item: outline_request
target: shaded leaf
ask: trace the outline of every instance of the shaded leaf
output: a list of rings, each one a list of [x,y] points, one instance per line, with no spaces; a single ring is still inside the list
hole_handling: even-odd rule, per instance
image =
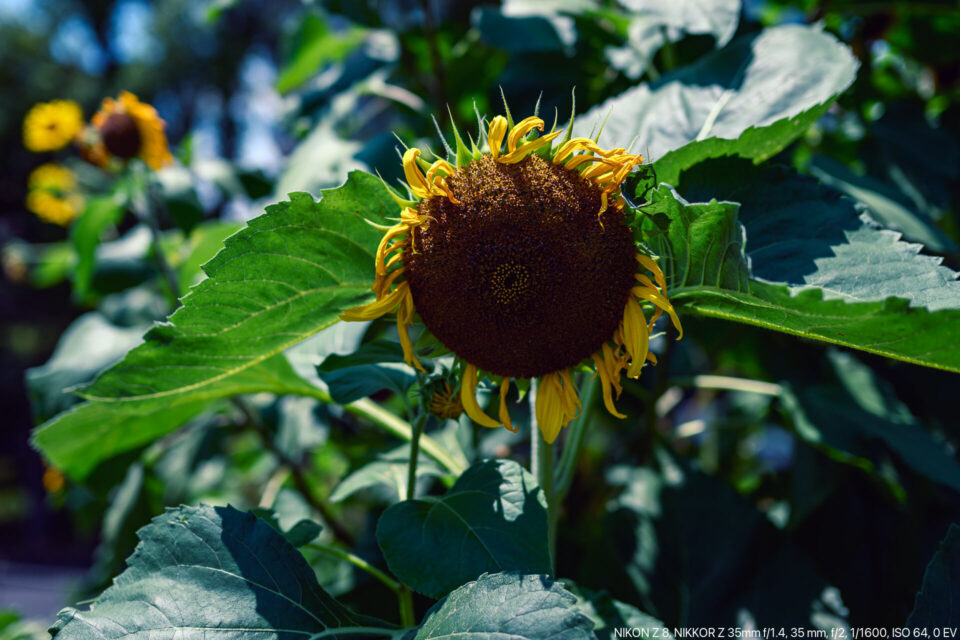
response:
[[[364,465],[351,473],[339,483],[330,496],[330,502],[339,502],[362,490],[382,487],[388,496],[387,501],[391,504],[405,499],[407,488],[410,446],[402,446]],[[447,473],[432,459],[420,453],[416,470],[416,479],[442,477]]]
[[[946,536],[940,544],[939,548],[927,566],[921,588],[917,594],[915,606],[906,623],[906,627],[929,629],[935,627],[956,627],[960,621],[960,526],[951,524]]]
[[[252,515],[227,507],[199,506],[169,510],[138,533],[141,540],[126,569],[87,611],[65,608],[52,630],[60,640],[95,638],[154,638],[159,634],[184,635],[211,633],[241,638],[257,633],[290,640],[333,628],[369,624],[339,604],[321,588],[305,559],[272,527]]]
[[[692,34],[708,34],[714,37],[719,48],[726,45],[732,38],[737,28],[741,5],[741,0],[674,0],[668,3],[657,0],[617,0],[627,9],[640,13],[645,18],[666,29],[669,40],[678,40],[681,33]]]
[[[605,148],[625,146],[637,137],[634,148],[665,164],[657,167],[667,181],[677,170],[670,165],[687,166],[703,158],[732,153],[759,160],[769,157],[787,145],[818,117],[826,105],[853,82],[857,64],[849,50],[834,38],[813,28],[796,25],[786,25],[767,29],[755,36],[739,38],[723,49],[709,54],[696,63],[664,78],[653,85],[642,84],[592,109],[578,118],[575,133],[586,136],[597,123],[607,119],[598,141]],[[664,158],[665,154],[695,141],[704,148],[684,150],[684,160]],[[767,127],[777,125],[769,131],[751,133],[740,143],[732,145],[722,140],[737,140],[751,127]]]
[[[586,639],[594,637],[591,631],[593,624],[576,606],[576,598],[556,582],[543,575],[523,575],[511,573],[482,574],[476,581],[465,584],[429,609],[413,640],[429,640],[454,637],[470,640],[489,640],[493,638],[522,638],[526,640],[563,640]]]
[[[893,389],[877,380],[871,370],[848,354],[836,352],[829,355],[841,385],[826,384],[794,389],[786,388],[782,399],[793,420],[798,434],[804,439],[816,445],[825,446],[837,452],[835,456],[873,471],[872,448],[878,443],[882,443],[901,458],[913,471],[960,492],[960,465],[943,442],[938,442],[897,399]]]
[[[516,571],[528,573],[550,573],[551,565],[547,543],[546,503],[542,492],[531,475],[514,461],[492,460],[476,464],[464,472],[445,496],[409,500],[393,505],[384,512],[377,525],[377,539],[390,569],[403,582],[416,591],[435,598],[442,597],[460,585],[488,571]]]
[[[403,396],[417,378],[413,370],[403,363],[403,352],[398,342],[375,341],[363,344],[354,354],[345,355],[331,354],[316,369],[321,380],[326,384],[332,398],[340,404],[347,404],[387,388]]]

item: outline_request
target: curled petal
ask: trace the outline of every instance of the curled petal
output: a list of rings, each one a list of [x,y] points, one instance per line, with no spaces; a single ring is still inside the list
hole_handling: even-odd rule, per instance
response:
[[[548,444],[552,444],[556,439],[560,431],[565,424],[563,406],[563,391],[561,386],[559,373],[552,373],[541,376],[537,390],[535,412],[538,425],[544,439]]]
[[[515,433],[518,429],[518,427],[514,426],[510,417],[506,402],[506,398],[509,391],[511,377],[505,377],[502,382],[500,388],[500,400],[498,417],[506,429]]]
[[[499,157],[502,144],[507,132],[508,124],[507,119],[502,116],[496,116],[490,123],[488,131],[488,143],[490,147],[490,151],[492,156],[495,160]]]
[[[670,317],[673,324],[679,333],[677,340],[682,339],[683,334],[681,325],[677,315],[669,300],[663,295],[645,287],[634,287],[631,291],[635,297],[647,300],[667,313]]]
[[[467,364],[464,370],[461,388],[461,400],[464,410],[473,421],[483,426],[491,428],[495,428],[503,426],[484,413],[477,402],[475,394],[478,381],[478,372],[476,367],[471,364]]]
[[[604,404],[608,412],[615,417],[623,419],[627,416],[618,412],[614,404],[611,381],[611,377],[606,361],[597,354],[595,352],[592,356],[595,363],[597,375],[599,375],[601,383],[602,393]]]
[[[641,266],[652,272],[657,283],[664,294],[666,293],[666,283],[664,275],[662,271],[654,260],[643,254],[637,252],[636,257]]]
[[[348,309],[340,314],[340,319],[347,321],[363,321],[376,319],[395,309],[403,300],[405,296],[409,295],[409,286],[407,282],[402,282],[396,289],[389,294],[378,300],[369,304]]]
[[[649,348],[649,333],[647,324],[640,305],[631,298],[626,305],[620,331],[624,347],[631,358],[631,362],[627,370],[628,377],[635,378],[639,376]]]
[[[557,131],[550,134],[540,137],[535,140],[526,143],[522,145],[515,150],[501,157],[499,161],[503,163],[514,163],[518,162],[530,154],[546,145],[564,132]]]
[[[405,178],[413,193],[420,198],[428,198],[431,194],[430,184],[427,181],[422,171],[417,163],[417,159],[421,153],[419,149],[411,148],[404,153],[402,162]]]
[[[517,145],[520,140],[535,128],[539,131],[542,131],[544,127],[544,121],[538,117],[532,116],[524,119],[513,127],[510,132],[507,139],[507,147],[509,152],[513,152],[517,150]]]

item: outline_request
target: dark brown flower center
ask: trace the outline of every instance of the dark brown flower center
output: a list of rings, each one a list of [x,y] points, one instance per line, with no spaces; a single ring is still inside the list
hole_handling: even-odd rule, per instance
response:
[[[438,339],[462,359],[492,373],[515,377],[534,377],[573,366],[599,349],[613,334],[621,320],[636,270],[635,247],[629,229],[622,223],[622,212],[612,206],[598,219],[601,202],[601,190],[578,174],[532,155],[517,164],[499,164],[487,155],[461,168],[447,181],[461,204],[454,204],[444,197],[432,197],[421,202],[418,211],[432,218],[415,231],[414,251],[404,251],[405,273],[418,314]]]
[[[126,159],[135,157],[140,152],[141,137],[135,121],[131,116],[125,113],[115,113],[108,116],[106,120],[100,128],[100,135],[107,150],[115,156]]]

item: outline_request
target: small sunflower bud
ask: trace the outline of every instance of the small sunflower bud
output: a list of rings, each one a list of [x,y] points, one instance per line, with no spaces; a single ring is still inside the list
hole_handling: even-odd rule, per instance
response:
[[[444,381],[433,393],[429,402],[429,411],[441,419],[457,419],[463,412],[463,407],[460,399],[460,395],[454,392],[448,382]]]

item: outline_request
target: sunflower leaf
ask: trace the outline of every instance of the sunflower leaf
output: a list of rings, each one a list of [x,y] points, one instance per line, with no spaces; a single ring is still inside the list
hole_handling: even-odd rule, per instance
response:
[[[809,26],[787,25],[764,30],[758,35],[739,38],[723,49],[708,54],[697,63],[674,73],[653,85],[642,84],[598,106],[576,119],[575,135],[587,135],[591,127],[607,118],[598,143],[610,149],[637,138],[635,148],[657,161],[656,166],[660,179],[671,182],[679,171],[706,158],[733,154],[759,161],[769,158],[803,133],[854,80],[858,64],[847,48],[833,37]]]
[[[855,214],[854,204],[805,179],[794,177],[784,182],[746,182],[739,214],[746,230],[746,242],[753,278],[748,281],[729,278],[730,253],[719,250],[731,246],[731,229],[719,224],[696,224],[702,218],[708,221],[722,203],[688,204],[668,186],[660,186],[658,207],[672,218],[671,231],[650,241],[664,264],[672,301],[682,311],[749,324],[918,364],[960,372],[960,349],[954,337],[960,322],[960,286],[954,273],[939,264],[939,260],[918,253],[919,246],[902,243],[894,232],[878,229],[854,217],[858,226],[851,231],[836,228],[837,207],[847,207]],[[678,205],[664,205],[663,197],[673,198]]]
[[[208,277],[192,288],[170,320],[152,327],[142,343],[80,393],[91,402],[55,418],[35,432],[34,443],[49,459],[74,477],[82,478],[105,458],[149,442],[173,430],[208,407],[213,400],[234,394],[264,392],[314,395],[318,390],[296,375],[280,352],[336,322],[340,311],[371,299],[372,265],[381,234],[365,221],[385,222],[400,211],[378,178],[355,171],[342,187],[326,191],[320,203],[305,193],[293,194],[290,201],[268,207],[267,212],[226,240],[224,248],[203,267]],[[131,429],[133,422],[144,428]]]
[[[956,626],[958,619],[957,611],[960,604],[960,528],[955,524],[951,524],[946,536],[940,544],[939,548],[926,568],[921,589],[917,594],[915,606],[906,624],[910,628],[925,629]]]
[[[483,640],[491,638],[523,638],[530,640],[562,638],[568,640],[593,638],[591,631],[593,623],[585,614],[578,610],[576,598],[560,584],[543,575],[525,575],[513,573],[494,573],[484,575],[458,588],[430,609],[413,640],[429,640],[455,637],[467,640]]]
[[[415,590],[434,598],[442,597],[460,585],[488,571],[518,571],[526,573],[550,573],[551,565],[547,543],[546,502],[542,492],[531,475],[515,462],[507,460],[491,460],[474,465],[462,474],[446,495],[405,501],[389,507],[381,517],[376,530],[378,542],[390,569],[400,580]],[[436,553],[439,548],[445,549],[443,554]]]
[[[76,640],[116,638],[146,638],[226,632],[233,636],[264,635],[280,638],[304,637],[331,629],[381,623],[355,615],[322,589],[306,560],[278,531],[253,515],[228,507],[199,506],[171,509],[138,532],[141,541],[128,564],[127,568],[86,612],[71,608],[62,610],[53,630],[59,640]]]

